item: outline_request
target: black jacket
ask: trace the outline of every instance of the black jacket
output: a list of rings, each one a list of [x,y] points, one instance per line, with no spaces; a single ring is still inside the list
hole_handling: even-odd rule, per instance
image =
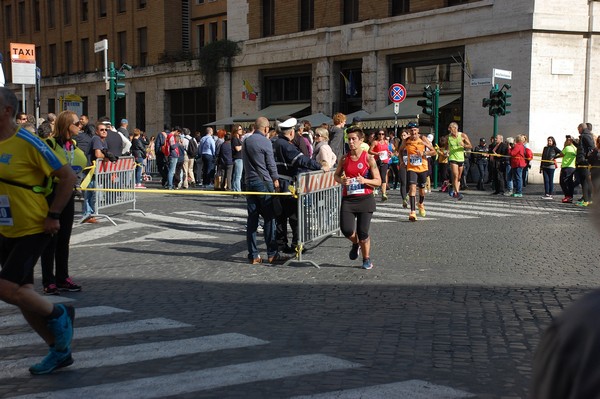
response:
[[[584,129],[580,135],[580,139],[579,144],[577,147],[576,161],[576,165],[588,165],[587,157],[593,149],[595,147],[593,137],[591,133],[588,129]]]
[[[280,179],[279,179],[281,191],[286,192],[290,183],[293,182],[298,174],[310,170],[321,170],[321,164],[305,155],[291,142],[284,136],[281,135],[274,141],[273,145],[274,157]]]

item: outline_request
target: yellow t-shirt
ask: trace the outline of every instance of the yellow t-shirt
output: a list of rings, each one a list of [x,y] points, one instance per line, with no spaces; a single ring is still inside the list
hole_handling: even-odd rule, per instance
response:
[[[76,142],[72,141],[62,146],[57,142],[55,138],[46,138],[46,143],[53,149],[55,153],[61,161],[70,165],[77,176],[80,178],[83,170],[87,164],[87,158],[83,151],[76,146]]]
[[[24,129],[20,129],[17,133],[7,140],[0,142],[0,175],[3,179],[29,186],[45,186],[46,178],[54,171],[63,167],[65,163],[59,159],[49,146],[38,137]],[[20,237],[44,232],[43,226],[48,210],[48,205],[44,194],[36,193],[31,189],[17,186],[0,181],[0,234],[6,237]]]

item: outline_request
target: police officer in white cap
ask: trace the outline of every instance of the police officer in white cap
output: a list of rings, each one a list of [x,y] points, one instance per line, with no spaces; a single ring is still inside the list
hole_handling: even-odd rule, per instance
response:
[[[296,118],[288,117],[284,121],[279,123],[279,134],[273,145],[274,156],[278,174],[280,188],[282,192],[288,191],[291,184],[295,183],[296,176],[300,173],[312,170],[322,170],[321,164],[302,153],[293,143],[297,122]],[[279,250],[288,253],[293,253],[298,240],[298,228],[297,199],[290,197],[281,197],[282,210],[282,214],[276,216],[276,239],[278,244]],[[288,246],[287,224],[288,220],[292,231],[292,246]],[[322,169],[329,170],[327,166]]]

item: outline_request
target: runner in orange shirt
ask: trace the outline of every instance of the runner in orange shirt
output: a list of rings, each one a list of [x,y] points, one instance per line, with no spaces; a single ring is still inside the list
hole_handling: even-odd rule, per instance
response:
[[[431,156],[435,155],[435,150],[431,143],[427,138],[420,136],[418,125],[414,122],[410,122],[407,126],[410,133],[409,138],[403,142],[398,152],[401,153],[405,149],[407,153],[407,173],[409,188],[409,196],[410,208],[409,221],[417,221],[416,210],[416,187],[419,186],[419,213],[422,217],[426,216],[424,204],[425,192],[428,170],[427,155]]]

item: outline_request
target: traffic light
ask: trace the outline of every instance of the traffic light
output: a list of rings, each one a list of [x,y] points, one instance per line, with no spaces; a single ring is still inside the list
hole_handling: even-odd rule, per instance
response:
[[[489,106],[489,112],[488,112],[490,116],[499,115],[499,108],[500,92],[496,84],[490,91]]]
[[[417,106],[421,106],[424,114],[432,116],[434,115],[434,89],[427,85],[424,89],[423,96],[425,99],[417,101]]]
[[[114,99],[117,100],[125,97],[126,93],[123,90],[125,86],[125,83],[121,80],[125,79],[125,73],[121,71],[115,69],[114,74],[114,83],[113,87],[114,93]]]
[[[506,91],[499,91],[499,115],[503,115],[503,116],[508,114],[511,113],[511,109],[507,109],[513,104],[507,100],[513,95],[507,91],[511,88],[508,84],[503,86],[507,89]]]

